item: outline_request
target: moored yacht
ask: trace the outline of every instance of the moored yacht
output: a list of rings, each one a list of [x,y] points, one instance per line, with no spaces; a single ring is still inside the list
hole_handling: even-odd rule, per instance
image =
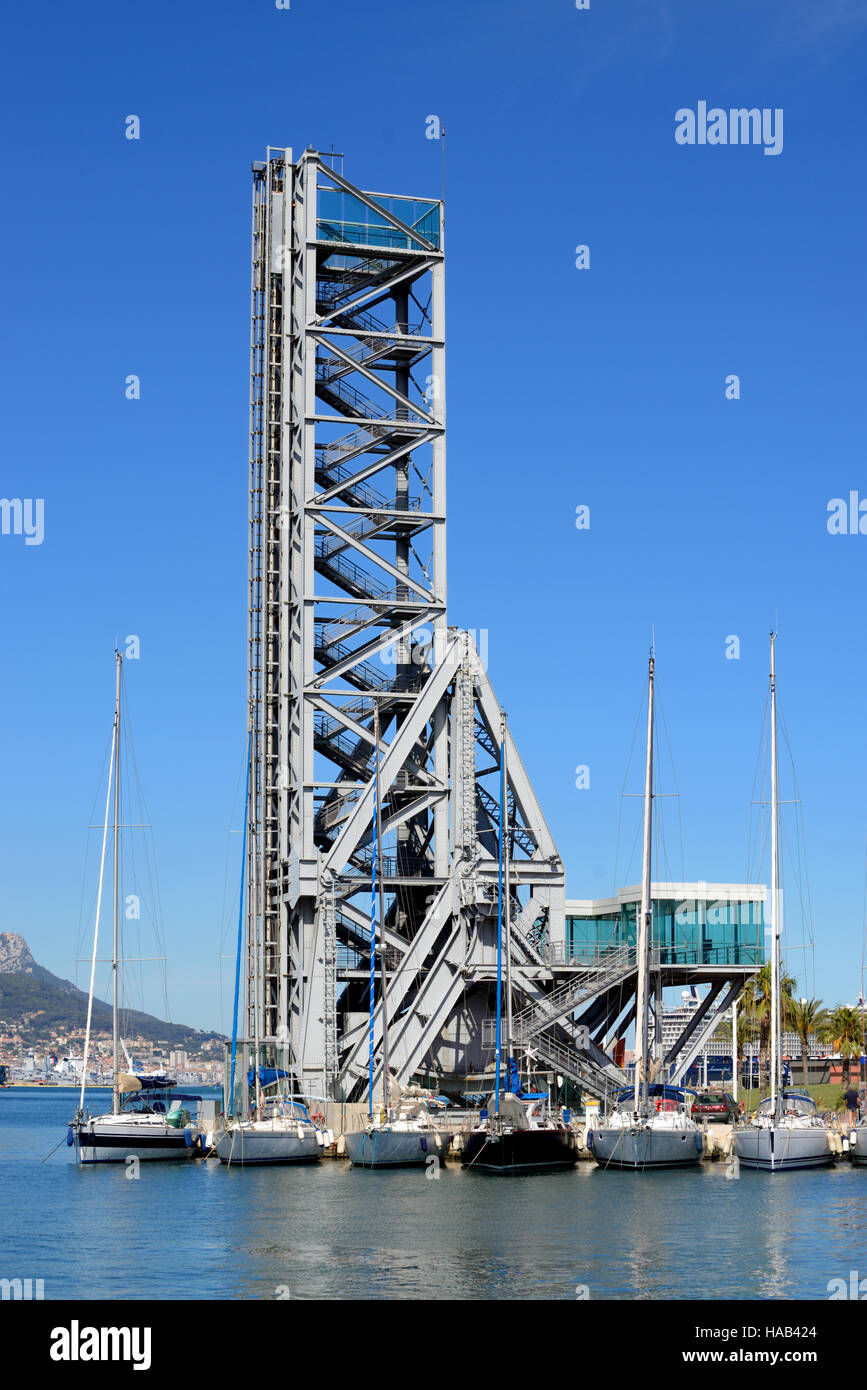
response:
[[[462,1156],[463,1167],[480,1171],[515,1174],[562,1170],[574,1167],[577,1160],[577,1135],[565,1121],[552,1115],[546,1107],[547,1095],[519,1095],[508,1091],[501,1097],[498,1114],[480,1116],[480,1121],[466,1136]]]
[[[210,1150],[227,1166],[294,1164],[317,1162],[325,1145],[333,1143],[334,1135],[326,1128],[322,1116],[311,1117],[306,1103],[296,1092],[291,1065],[291,1050],[285,1037],[263,1037],[262,1022],[263,934],[261,928],[262,903],[260,891],[265,875],[261,838],[255,834],[250,814],[256,746],[252,727],[248,732],[244,820],[230,1057],[224,1085],[223,1116],[217,1131],[208,1141]],[[243,956],[248,966],[244,990],[248,1026],[252,1024],[252,1037],[239,1037],[239,1012]]]
[[[651,1082],[650,1077],[658,1065],[652,1055],[649,1038],[650,952],[653,927],[651,876],[654,730],[654,690],[655,660],[652,650],[649,660],[644,822],[642,897],[638,928],[638,973],[636,1007],[636,1039],[633,1087],[620,1092],[614,1109],[588,1134],[588,1144],[599,1167],[636,1170],[683,1167],[699,1162],[702,1151],[702,1134],[690,1115],[684,1088]]]
[[[379,794],[380,762],[380,725],[378,707],[375,703],[373,716],[374,768],[373,786],[374,852],[371,859],[370,944],[368,992],[369,1038],[368,1061],[368,1116],[362,1128],[344,1134],[345,1149],[353,1167],[379,1169],[426,1165],[432,1157],[445,1161],[450,1147],[450,1135],[434,1123],[433,1112],[443,1105],[431,1093],[418,1087],[402,1087],[389,1068],[388,985],[385,960],[385,911],[382,832],[382,813]],[[378,1111],[374,1105],[375,1043],[375,986],[377,937],[379,941],[382,1093],[382,1100]]]
[[[231,1119],[217,1136],[214,1148],[219,1159],[227,1165],[278,1164],[317,1162],[325,1145],[333,1142],[333,1135],[312,1121],[306,1105],[290,1097],[274,1096],[263,1100],[248,1118]]]
[[[80,1164],[123,1162],[132,1157],[142,1161],[186,1159],[199,1150],[200,1129],[187,1105],[198,1102],[200,1097],[172,1093],[177,1083],[161,1075],[142,1076],[119,1070],[119,969],[120,965],[119,922],[120,866],[119,857],[120,803],[121,677],[123,660],[118,650],[116,657],[115,705],[99,874],[84,1049],[82,1058],[79,1105],[67,1132],[67,1145],[74,1146]],[[93,1116],[85,1109],[85,1102],[107,841],[113,800],[113,872],[112,1023],[113,1045],[111,1112]]]
[[[735,1131],[734,1144],[738,1162],[745,1167],[775,1172],[795,1169],[827,1166],[835,1162],[835,1153],[831,1147],[829,1129],[819,1115],[815,1101],[807,1095],[781,1089],[777,1094],[762,1101],[751,1123]]]
[[[67,1142],[75,1145],[78,1159],[83,1164],[126,1161],[130,1156],[145,1161],[189,1158],[200,1152],[200,1130],[193,1110],[187,1107],[199,1102],[202,1097],[174,1092],[176,1082],[157,1076],[141,1076],[121,1073],[118,1078],[119,1107],[117,1111],[91,1117],[81,1108],[70,1126]]]
[[[782,925],[780,883],[778,763],[777,756],[777,714],[775,660],[775,635],[772,631],[770,639],[771,775],[771,1005],[770,1064],[771,1094],[761,1102],[752,1121],[734,1130],[734,1152],[740,1166],[772,1172],[830,1165],[835,1160],[829,1129],[819,1117],[815,1103],[809,1096],[783,1089],[781,994],[780,986]]]
[[[860,1166],[867,1165],[867,1117],[863,1117],[851,1132],[849,1152],[853,1163]]]
[[[392,1076],[390,1082],[391,1101],[396,1087],[399,1092],[398,1101],[367,1120],[363,1128],[344,1134],[346,1151],[353,1165],[370,1168],[425,1165],[433,1155],[444,1162],[448,1154],[451,1140],[449,1132],[435,1123],[433,1111],[444,1105],[432,1093],[417,1087],[400,1088]]]
[[[563,1119],[551,1115],[549,1093],[525,1093],[514,1053],[511,941],[510,835],[508,827],[507,717],[502,712],[500,738],[500,776],[496,1031],[494,1091],[476,1126],[466,1136],[461,1156],[464,1169],[508,1175],[537,1173],[573,1167],[577,1161],[577,1135]],[[501,1047],[503,1023],[505,1027],[507,1063],[504,1084],[501,1091]],[[502,1012],[505,984],[505,1019]]]
[[[682,1087],[657,1084],[647,1086],[647,1098],[636,1109],[634,1091],[627,1088],[618,1095],[617,1103],[600,1128],[589,1130],[585,1141],[600,1167],[639,1169],[687,1166],[698,1162],[702,1152],[702,1134],[689,1114],[693,1093]]]

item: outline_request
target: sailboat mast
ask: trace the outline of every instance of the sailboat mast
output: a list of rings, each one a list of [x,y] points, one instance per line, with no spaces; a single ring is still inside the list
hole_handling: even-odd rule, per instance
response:
[[[507,1067],[510,1068],[513,1058],[513,1012],[511,954],[510,854],[510,831],[508,819],[508,776],[506,715],[503,711],[501,718],[502,776],[502,809],[503,869],[502,902],[504,934],[506,1028],[506,1045]]]
[[[261,765],[257,738],[255,747],[256,769],[253,780],[250,873],[250,895],[248,919],[248,992],[252,984],[252,1012],[254,1055],[253,1061],[254,1081],[254,1105],[257,1113],[261,1110],[260,1000],[259,941],[259,902],[260,880],[259,841],[260,834],[259,797],[259,783]]]
[[[105,808],[96,909],[86,1023],[79,1107],[83,1112],[89,1054],[97,956],[107,843],[115,761],[115,747],[117,739],[117,725],[116,717],[113,727]]]
[[[242,839],[242,855],[235,974],[234,978],[233,1013],[230,1072],[228,1093],[224,1101],[226,1115],[236,1115],[235,1093],[241,961],[243,942],[243,928],[245,913],[245,884],[248,850],[248,840],[252,731],[248,731],[244,815]]]
[[[777,726],[775,668],[775,633],[771,631],[770,638],[771,755],[771,795],[772,809],[771,842],[772,873],[771,898],[771,1110],[776,1113],[781,1080],[780,1053],[781,1055],[779,982],[780,962],[779,903],[779,856],[778,829],[779,811],[778,788]]]
[[[116,650],[116,694],[114,724],[114,813],[113,836],[113,947],[112,951],[113,1009],[113,1068],[112,1113],[118,1113],[119,1103],[118,1080],[118,1003],[119,994],[118,983],[119,929],[119,805],[120,695],[122,655]]]
[[[649,1065],[648,1044],[650,949],[652,930],[651,867],[652,833],[654,705],[654,655],[651,649],[648,679],[648,701],[644,814],[643,861],[641,903],[637,945],[638,967],[636,1010],[636,1059],[634,1075],[634,1096],[635,1108],[643,1107],[648,1097],[648,1069]]]
[[[379,708],[375,703],[374,714],[375,768],[376,828],[376,844],[375,848],[377,863],[379,922],[382,1035],[382,1067],[383,1101],[386,1118],[389,1110],[389,1058],[385,926],[383,873],[382,829],[381,803],[379,797],[380,765],[380,741]]]

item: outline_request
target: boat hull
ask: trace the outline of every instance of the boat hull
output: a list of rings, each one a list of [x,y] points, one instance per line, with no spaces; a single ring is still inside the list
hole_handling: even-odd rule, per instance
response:
[[[118,1123],[109,1118],[109,1122],[101,1122],[99,1118],[86,1122],[73,1131],[78,1161],[84,1165],[99,1163],[123,1163],[132,1156],[140,1161],[175,1160],[188,1160],[198,1151],[197,1137],[191,1126],[176,1129],[163,1121],[145,1126],[131,1122]]]
[[[426,1165],[433,1156],[442,1161],[446,1159],[450,1145],[448,1134],[430,1130],[422,1131],[407,1130],[401,1131],[375,1128],[349,1132],[344,1135],[346,1152],[353,1166],[373,1168]]]
[[[588,1143],[597,1165],[603,1168],[638,1170],[691,1167],[700,1162],[702,1149],[700,1131],[685,1129],[656,1129],[649,1126],[635,1129],[612,1127],[594,1128],[588,1136]]]
[[[828,1166],[835,1162],[835,1155],[830,1146],[827,1132],[822,1128],[779,1128],[748,1126],[734,1131],[734,1152],[740,1165],[747,1168],[771,1172]]]
[[[231,1128],[221,1131],[214,1146],[220,1161],[228,1165],[294,1164],[315,1162],[319,1160],[322,1148],[315,1130],[306,1130],[299,1136],[297,1125],[290,1129],[258,1130],[247,1127]]]
[[[574,1167],[577,1161],[577,1137],[571,1130],[518,1129],[498,1135],[492,1135],[484,1131],[474,1131],[467,1135],[462,1155],[462,1166],[475,1171],[515,1174],[548,1171],[560,1171]]]
[[[867,1126],[859,1127],[852,1132],[852,1139],[850,1143],[850,1156],[853,1163],[859,1166],[867,1166]]]

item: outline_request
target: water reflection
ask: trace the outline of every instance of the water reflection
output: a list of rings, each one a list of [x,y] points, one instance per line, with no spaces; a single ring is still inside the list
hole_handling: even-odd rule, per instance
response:
[[[305,1168],[259,1169],[201,1163],[142,1165],[139,1181],[129,1181],[123,1168],[78,1170],[64,1147],[45,1165],[41,1161],[66,1129],[68,1096],[44,1096],[24,1104],[8,1091],[0,1096],[0,1152],[10,1180],[0,1183],[0,1254],[5,1268],[46,1279],[46,1297],[376,1299],[571,1299],[586,1285],[590,1299],[733,1299],[828,1298],[828,1281],[856,1271],[867,1278],[867,1172],[842,1164],[831,1170],[769,1175],[742,1170],[738,1180],[727,1179],[724,1163],[682,1172],[640,1174],[604,1172],[584,1163],[573,1173],[509,1179],[446,1167],[434,1181],[421,1170],[372,1172],[330,1162]]]

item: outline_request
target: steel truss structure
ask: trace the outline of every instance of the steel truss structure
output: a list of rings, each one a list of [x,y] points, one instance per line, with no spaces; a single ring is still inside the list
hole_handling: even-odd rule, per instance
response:
[[[378,709],[385,918],[379,926],[385,946],[391,1067],[402,1081],[419,1072],[441,1079],[482,1072],[491,1060],[486,1025],[493,1012],[499,843],[498,774],[500,709],[473,637],[446,625],[445,354],[443,212],[440,201],[364,191],[338,172],[339,157],[269,148],[264,162],[253,165],[249,574],[249,719],[251,734],[248,851],[248,1032],[289,1062],[298,1086],[309,1094],[361,1101],[368,1086],[368,998],[373,840],[374,709]],[[623,1078],[595,1041],[578,1050],[570,1011],[539,1027],[526,1012],[544,1005],[563,972],[551,965],[564,936],[565,871],[517,750],[508,734],[508,825],[513,901],[513,977],[529,1053],[600,1093]],[[377,999],[375,1087],[379,1080],[379,1003]],[[569,969],[568,978],[580,983],[586,971]]]

